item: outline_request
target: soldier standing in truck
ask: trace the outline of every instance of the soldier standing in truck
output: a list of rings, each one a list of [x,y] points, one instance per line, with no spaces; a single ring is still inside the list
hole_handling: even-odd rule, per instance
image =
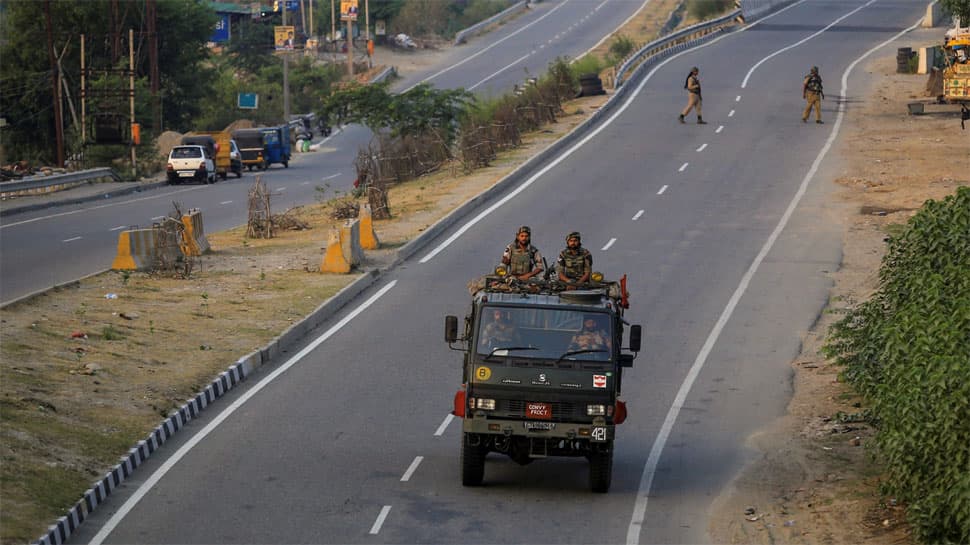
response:
[[[506,247],[502,257],[502,263],[508,266],[511,275],[523,281],[527,280],[543,272],[543,259],[537,248],[531,244],[531,229],[527,226],[521,226],[517,232],[516,239]]]
[[[557,267],[559,280],[570,285],[583,284],[589,281],[592,270],[592,257],[590,252],[581,246],[581,233],[572,231],[566,238],[567,247],[561,252],[557,261]]]

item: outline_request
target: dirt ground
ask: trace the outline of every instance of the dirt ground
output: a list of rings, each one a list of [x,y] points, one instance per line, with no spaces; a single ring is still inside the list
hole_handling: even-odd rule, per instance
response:
[[[0,483],[0,543],[32,541],[128,448],[238,358],[263,345],[357,277],[319,273],[323,245],[333,224],[331,194],[321,194],[321,203],[289,211],[312,229],[282,232],[273,239],[247,239],[242,228],[207,235],[213,251],[199,259],[189,279],[111,272],[3,309],[0,351]],[[714,542],[886,543],[908,540],[898,507],[885,508],[875,490],[879,470],[863,453],[870,431],[862,424],[831,419],[840,412],[851,415],[861,410],[832,367],[815,354],[831,314],[805,340],[805,351],[795,362],[797,389],[787,417],[750,440],[765,453],[719,500],[710,527]],[[894,75],[892,59],[886,55],[868,68],[894,84],[873,86],[865,111],[849,120],[843,136],[843,159],[849,167],[840,179],[838,199],[853,203],[859,213],[846,219],[845,259],[832,300],[840,307],[861,300],[872,288],[888,225],[903,221],[927,198],[939,198],[968,183],[968,169],[946,168],[941,135],[954,130],[955,118],[905,116],[906,103],[923,88],[923,77]],[[391,188],[389,199],[393,218],[375,224],[384,249],[366,253],[363,269],[384,266],[398,248],[467,199],[494,184],[523,161],[575,126],[602,104],[606,97],[588,97],[569,104],[559,123],[526,138],[523,147],[500,157],[492,166],[467,176],[451,165],[433,176]],[[643,44],[654,37],[678,1],[660,0],[620,32]],[[398,52],[378,50],[375,60],[404,72],[426,69],[445,49]]]
[[[952,107],[927,106],[927,116],[908,116],[907,102],[930,100],[924,94],[926,76],[896,74],[893,53],[888,47],[863,68],[876,76],[857,107],[849,109],[838,149],[844,174],[834,180],[817,180],[838,185],[834,198],[852,212],[844,218],[843,265],[832,276],[834,283],[829,307],[803,341],[802,353],[791,364],[795,372],[795,392],[786,416],[748,439],[748,444],[761,452],[761,457],[744,471],[716,502],[709,525],[713,543],[891,544],[912,542],[905,520],[905,507],[879,494],[880,470],[867,447],[874,430],[854,417],[863,411],[862,400],[839,380],[839,369],[819,353],[829,326],[840,318],[840,310],[865,300],[874,289],[887,235],[907,221],[927,199],[939,200],[970,183],[970,135],[960,129],[959,117]]]

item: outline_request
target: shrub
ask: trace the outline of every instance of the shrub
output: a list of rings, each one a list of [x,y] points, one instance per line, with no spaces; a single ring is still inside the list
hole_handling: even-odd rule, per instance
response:
[[[690,16],[700,19],[707,19],[725,12],[733,7],[733,0],[687,0],[687,11]]]
[[[970,187],[964,187],[940,202],[930,201],[912,218],[899,236],[891,238],[879,272],[879,286],[872,298],[853,309],[831,328],[824,352],[845,367],[845,376],[868,400],[878,430],[875,441],[878,454],[884,459],[888,476],[885,491],[908,503],[910,520],[920,541],[936,543],[970,543],[970,354]]]
[[[629,37],[622,35],[617,35],[613,42],[609,45],[609,58],[610,64],[616,64],[622,61],[633,52],[636,47],[635,42]]]

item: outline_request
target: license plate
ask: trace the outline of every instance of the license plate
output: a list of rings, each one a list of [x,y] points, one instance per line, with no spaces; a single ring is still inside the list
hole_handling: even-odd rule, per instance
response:
[[[195,176],[195,172],[193,171],[183,171],[179,172],[179,177],[193,177]]]
[[[546,431],[555,430],[556,424],[552,422],[545,422],[527,421],[523,422],[524,428],[528,430],[542,431]]]
[[[550,420],[552,417],[552,413],[550,404],[546,403],[530,402],[526,402],[526,418],[531,418],[545,420]]]

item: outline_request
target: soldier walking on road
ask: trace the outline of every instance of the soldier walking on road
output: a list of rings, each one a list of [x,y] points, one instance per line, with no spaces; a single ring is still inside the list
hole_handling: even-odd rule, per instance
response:
[[[818,72],[818,68],[813,66],[803,82],[803,97],[807,103],[802,116],[803,123],[807,122],[813,108],[815,109],[817,124],[822,124],[821,115],[821,100],[824,99],[822,80]]]
[[[502,257],[502,263],[508,266],[511,275],[523,281],[527,280],[543,272],[543,259],[537,248],[531,244],[531,229],[527,226],[523,226],[518,229],[515,241],[506,247]]]
[[[696,111],[698,124],[706,124],[702,117],[702,104],[701,87],[699,79],[699,68],[693,67],[687,77],[685,83],[684,87],[688,92],[688,104],[679,116],[680,123],[685,123],[685,118],[693,108]]]
[[[579,232],[572,232],[566,238],[567,247],[561,251],[557,261],[558,276],[560,281],[564,282],[572,287],[577,284],[583,284],[589,281],[592,271],[592,257],[589,251],[581,246],[581,236]]]

